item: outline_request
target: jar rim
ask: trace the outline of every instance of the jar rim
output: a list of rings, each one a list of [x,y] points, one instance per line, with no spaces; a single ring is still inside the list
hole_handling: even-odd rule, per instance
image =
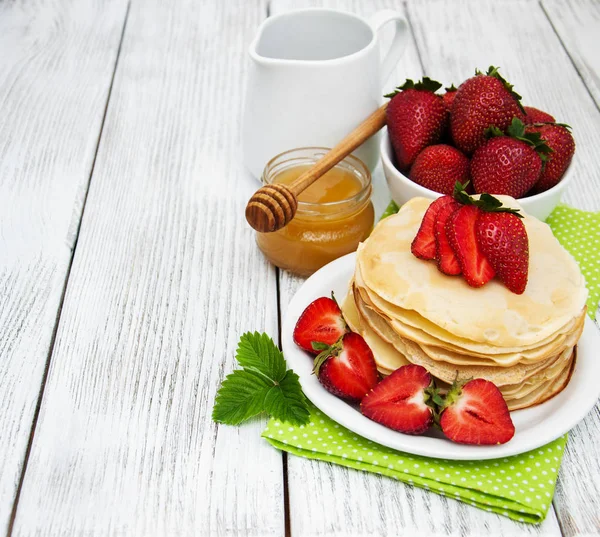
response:
[[[362,187],[356,194],[338,201],[326,202],[307,202],[298,200],[298,209],[302,208],[307,211],[313,211],[320,207],[333,208],[345,205],[352,202],[358,202],[366,196],[370,197],[372,186],[372,177],[370,171],[363,161],[351,154],[338,163],[334,167],[342,163],[347,164],[364,179]],[[287,150],[280,153],[268,161],[263,171],[261,182],[265,185],[273,183],[268,180],[270,168],[276,164],[280,160],[285,161],[284,157],[288,157],[295,153],[302,151],[322,151],[324,154],[330,151],[330,148],[319,146],[308,146]],[[304,159],[315,162],[319,159],[313,159],[309,156],[305,156]],[[273,175],[272,180],[278,175]]]

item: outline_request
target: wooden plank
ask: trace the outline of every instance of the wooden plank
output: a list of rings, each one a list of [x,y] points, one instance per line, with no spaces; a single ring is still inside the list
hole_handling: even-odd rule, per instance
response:
[[[542,0],[542,6],[580,75],[598,106],[600,106],[600,57],[598,53],[598,43],[600,32],[600,3],[596,0]]]
[[[385,477],[362,473],[327,463],[311,461],[291,456],[288,460],[288,478],[291,532],[293,536],[342,535],[449,535],[480,536],[492,532],[497,536],[546,535],[561,535],[553,509],[540,527],[517,524],[505,518],[417,488],[404,485]],[[401,2],[381,1],[371,2],[367,5],[359,1],[343,0],[324,2],[297,0],[275,0],[271,5],[271,13],[312,5],[324,5],[368,15],[377,10],[386,8],[405,9]],[[399,64],[394,81],[389,81],[385,91],[408,78],[421,78],[422,71],[416,47],[412,44]],[[283,314],[293,295],[303,280],[282,271],[280,275],[280,306]],[[374,198],[378,214],[390,199],[380,166],[374,173]],[[452,80],[442,74],[442,81],[449,84]],[[434,76],[437,72],[426,70],[426,74]],[[408,11],[410,21],[414,23],[411,10]],[[441,32],[437,39],[444,40]],[[442,12],[439,17],[448,16]]]
[[[0,172],[0,363],[0,534],[4,534],[8,527],[22,472],[61,301],[104,114],[127,7],[126,0],[38,0],[31,2],[0,2]]]
[[[210,418],[219,381],[233,368],[238,335],[249,329],[277,333],[276,274],[255,248],[253,231],[244,223],[244,205],[257,184],[241,168],[239,161],[239,121],[247,63],[246,48],[267,9],[262,2],[149,1],[132,3],[107,118],[84,215],[31,454],[12,535],[136,536],[193,535],[283,535],[284,527],[282,456],[259,437],[264,419],[239,428],[216,426]]]

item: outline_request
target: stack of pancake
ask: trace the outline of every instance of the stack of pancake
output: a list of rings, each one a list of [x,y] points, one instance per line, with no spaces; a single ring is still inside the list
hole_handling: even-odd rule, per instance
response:
[[[408,363],[423,365],[435,378],[442,390],[456,379],[482,378],[492,381],[502,392],[510,410],[525,408],[544,402],[558,393],[567,385],[576,359],[576,344],[583,330],[587,292],[583,277],[574,259],[562,248],[547,225],[525,214],[524,223],[528,233],[530,254],[528,285],[523,295],[516,295],[495,279],[481,288],[472,288],[459,276],[447,276],[439,271],[434,263],[417,259],[409,249],[431,200],[415,198],[403,206],[399,213],[382,221],[374,230],[370,238],[359,247],[354,277],[342,309],[350,328],[362,335],[372,349],[380,372],[385,375]],[[497,196],[507,205],[518,207],[512,198]]]

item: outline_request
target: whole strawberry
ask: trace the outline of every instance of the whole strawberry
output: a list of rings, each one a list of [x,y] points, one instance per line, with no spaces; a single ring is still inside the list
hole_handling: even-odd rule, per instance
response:
[[[477,218],[476,226],[477,240],[482,253],[487,259],[495,271],[496,275],[507,288],[514,293],[521,294],[525,291],[528,279],[529,255],[529,245],[527,232],[523,222],[518,212],[488,212],[482,211]]]
[[[445,92],[442,96],[443,101],[446,108],[449,113],[450,113],[453,101],[456,95],[457,89],[453,84],[449,87],[445,88]]]
[[[451,134],[456,147],[468,155],[472,153],[486,141],[486,130],[492,125],[502,131],[506,130],[511,123],[513,117],[524,118],[524,111],[520,103],[521,97],[512,90],[513,86],[506,81],[498,72],[498,68],[490,67],[485,75],[477,71],[475,76],[465,81],[458,89],[451,108],[450,125]]]
[[[464,383],[456,381],[445,397],[441,415],[439,421],[441,429],[448,438],[457,443],[477,445],[490,445],[507,443],[514,435],[515,429],[507,405],[500,391],[492,382],[479,378]]]
[[[555,118],[548,113],[533,107],[524,106],[525,113],[526,111],[524,122],[527,125],[531,125],[535,123],[555,123]]]
[[[396,159],[396,165],[402,171],[408,170],[420,152],[426,147],[439,141],[447,125],[448,115],[441,96],[434,94],[442,85],[424,76],[423,81],[415,83],[409,79],[393,93],[385,96],[391,98],[386,112],[388,132]]]
[[[337,396],[352,402],[359,402],[370,391],[375,387],[378,381],[378,374],[373,354],[365,340],[358,333],[348,332],[332,345],[320,344],[314,344],[321,352],[315,359],[313,372],[318,376],[320,382],[328,391]]]
[[[410,171],[410,179],[416,183],[424,187],[437,192],[448,195],[452,194],[456,182],[465,183],[468,181],[469,173],[469,159],[457,149],[451,146],[443,144],[428,146],[418,155],[413,164]]]
[[[569,131],[568,125],[555,124],[539,125],[527,127],[527,132],[537,132],[546,143],[552,151],[547,157],[546,161],[539,178],[532,189],[532,193],[538,193],[543,192],[554,186],[560,181],[570,164],[575,151],[575,142],[573,137]]]
[[[542,171],[542,162],[551,150],[544,142],[538,133],[525,133],[525,126],[519,119],[514,118],[508,130],[508,135],[504,135],[500,130],[494,128],[490,129],[491,138],[474,152],[470,165],[470,174],[476,193],[482,193],[510,195],[515,198],[521,198],[536,184]]]

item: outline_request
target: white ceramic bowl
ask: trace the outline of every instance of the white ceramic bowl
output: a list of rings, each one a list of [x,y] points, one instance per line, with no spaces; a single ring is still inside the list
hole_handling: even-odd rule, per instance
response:
[[[423,197],[431,199],[436,199],[442,195],[438,192],[428,189],[415,183],[395,168],[393,161],[393,152],[389,138],[386,132],[381,143],[381,155],[384,172],[393,200],[400,206],[414,197]],[[572,179],[572,166],[569,167],[559,183],[545,192],[528,197],[519,199],[519,203],[527,214],[534,216],[543,221],[547,218],[560,201],[565,190]]]

